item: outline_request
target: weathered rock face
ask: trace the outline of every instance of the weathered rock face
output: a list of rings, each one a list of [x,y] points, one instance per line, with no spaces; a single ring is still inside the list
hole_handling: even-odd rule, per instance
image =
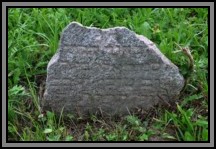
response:
[[[94,113],[98,111],[111,115],[118,114],[126,114],[135,107],[141,107],[146,109],[158,103],[169,102],[169,100],[175,100],[175,98],[180,92],[184,84],[184,80],[177,67],[161,53],[154,43],[153,43],[144,36],[136,35],[135,33],[124,27],[118,27],[106,29],[102,29],[85,27],[78,23],[72,21],[64,30],[61,36],[60,45],[58,50],[51,60],[48,65],[47,71],[46,90],[44,96],[43,104],[44,108],[52,108],[55,112],[60,112],[64,106],[64,112],[83,114]]]

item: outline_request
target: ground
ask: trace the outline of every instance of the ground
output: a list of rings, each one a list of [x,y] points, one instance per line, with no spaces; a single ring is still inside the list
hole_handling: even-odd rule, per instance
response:
[[[8,114],[8,140],[17,141],[101,141],[165,141],[208,141],[208,53],[208,8],[9,8],[8,11]],[[88,119],[72,115],[62,115],[58,116],[52,111],[40,111],[39,102],[43,94],[46,76],[46,72],[47,64],[58,48],[60,34],[63,28],[72,21],[76,21],[86,26],[93,26],[103,28],[119,26],[124,26],[137,33],[145,36],[156,43],[157,47],[178,67],[185,78],[189,78],[184,91],[176,103],[171,103],[166,107],[159,105],[147,111],[137,108],[130,115],[122,117],[107,117],[99,115],[90,115]],[[188,47],[193,57],[194,63],[194,72],[191,71],[189,58],[181,51],[181,47]]]

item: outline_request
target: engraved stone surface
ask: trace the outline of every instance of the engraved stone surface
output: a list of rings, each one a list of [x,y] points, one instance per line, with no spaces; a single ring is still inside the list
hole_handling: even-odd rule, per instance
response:
[[[47,71],[46,90],[44,95],[43,104],[43,108],[51,108],[57,112],[61,112],[62,108],[64,107],[63,111],[67,113],[77,113],[82,115],[90,113],[95,113],[99,111],[109,115],[120,114],[128,114],[128,112],[134,108],[139,107],[146,109],[159,103],[165,103],[176,99],[175,97],[179,94],[184,85],[184,79],[175,65],[161,53],[154,43],[145,37],[137,34],[124,27],[118,27],[106,29],[102,29],[91,27],[86,27],[76,22],[72,22],[64,29],[61,36],[59,48],[56,54],[53,56],[48,65]]]

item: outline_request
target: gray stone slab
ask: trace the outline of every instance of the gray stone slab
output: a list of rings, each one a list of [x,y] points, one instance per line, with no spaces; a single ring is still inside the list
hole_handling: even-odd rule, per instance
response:
[[[99,111],[111,115],[121,115],[128,114],[128,110],[132,110],[137,107],[147,109],[159,103],[168,102],[171,100],[175,100],[177,95],[179,94],[184,85],[184,77],[179,73],[179,69],[167,58],[163,55],[153,42],[143,36],[135,34],[135,33],[124,27],[118,27],[106,29],[102,29],[91,27],[86,27],[76,22],[72,22],[62,32],[58,51],[52,58],[49,63],[47,69],[46,89],[42,103],[43,109],[52,109],[58,113],[64,108],[64,113],[71,113],[85,115],[89,113],[95,113]],[[163,100],[160,99],[162,96]]]

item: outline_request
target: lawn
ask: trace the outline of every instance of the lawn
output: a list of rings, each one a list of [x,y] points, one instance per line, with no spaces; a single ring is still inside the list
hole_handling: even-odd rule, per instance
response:
[[[9,8],[8,11],[8,137],[7,139],[11,141],[165,141],[208,141],[208,86],[208,8]],[[60,35],[63,29],[72,21],[76,21],[86,26],[105,28],[120,26],[124,26],[137,33],[147,37],[154,42],[164,55],[168,57],[173,63],[179,67],[180,71],[188,81],[185,88],[178,101],[167,108],[158,106],[147,111],[143,111],[138,109],[130,115],[123,117],[106,117],[94,115],[89,115],[89,118],[78,117],[72,114],[57,116],[53,111],[45,111],[41,112],[40,105],[40,99],[42,98],[45,84],[47,64],[58,48]],[[188,58],[180,49],[188,47],[192,55],[194,70],[190,69]]]

